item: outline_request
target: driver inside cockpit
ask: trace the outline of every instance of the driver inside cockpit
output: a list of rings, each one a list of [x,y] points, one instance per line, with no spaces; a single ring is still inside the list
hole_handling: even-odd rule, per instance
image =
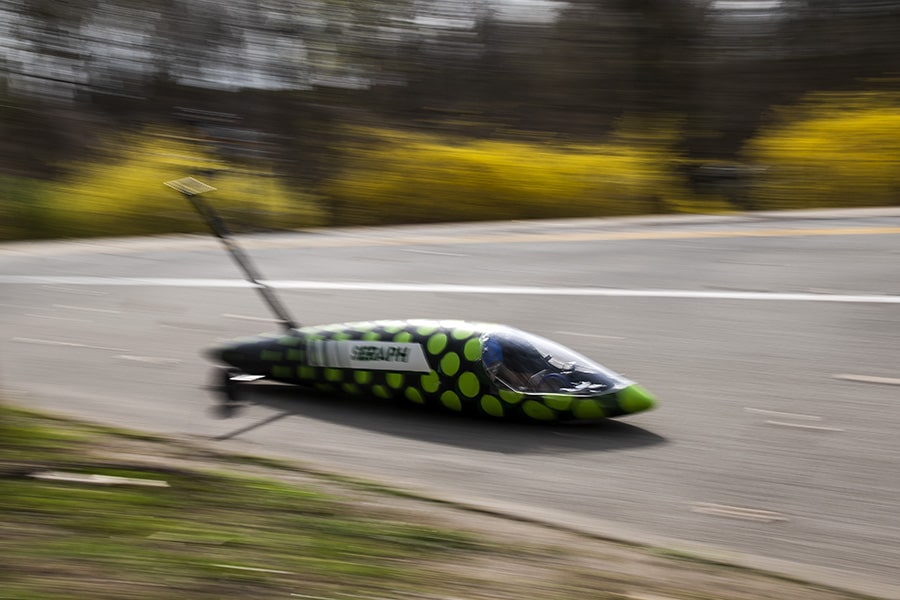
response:
[[[627,385],[628,381],[608,371],[604,367],[565,347],[535,335],[529,334],[510,328],[498,328],[482,335],[482,363],[487,374],[500,389],[507,389],[526,394],[559,394],[587,396],[606,392]]]
[[[486,370],[489,376],[512,390],[528,393],[554,393],[572,385],[569,378],[557,370],[553,369],[547,357],[542,357],[537,349],[526,343],[510,343],[503,347],[495,337],[488,337],[483,341],[482,358]]]

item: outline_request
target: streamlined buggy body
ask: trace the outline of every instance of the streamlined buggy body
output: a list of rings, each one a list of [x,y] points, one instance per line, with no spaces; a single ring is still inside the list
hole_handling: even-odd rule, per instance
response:
[[[500,325],[454,321],[410,320],[361,322],[293,329],[284,333],[239,339],[211,351],[211,356],[241,373],[342,395],[397,399],[460,413],[521,420],[546,421],[594,420],[645,411],[654,405],[654,398],[638,385],[563,346],[523,331]]]

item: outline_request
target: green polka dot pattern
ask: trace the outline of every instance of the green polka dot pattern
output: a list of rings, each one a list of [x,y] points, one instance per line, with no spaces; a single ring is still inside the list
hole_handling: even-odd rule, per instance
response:
[[[404,383],[404,376],[399,373],[388,373],[385,377],[386,381],[390,388],[397,389],[401,388]]]
[[[428,374],[422,376],[420,380],[422,388],[425,392],[432,393],[437,392],[440,388],[440,376],[434,371],[432,371]]]
[[[440,362],[440,368],[443,375],[452,376],[456,375],[459,370],[460,364],[460,358],[455,352],[449,352],[444,355]]]
[[[517,404],[522,401],[525,396],[523,394],[509,390],[504,389],[499,391],[500,398],[505,402],[509,404]]]
[[[411,387],[406,389],[405,395],[408,400],[417,404],[424,404],[424,399],[421,392],[417,389]]]
[[[276,365],[272,367],[270,373],[273,378],[291,377],[291,371],[290,367],[284,366]]]
[[[428,353],[435,356],[440,355],[447,346],[447,335],[443,333],[437,333],[428,338],[427,347]]]
[[[473,398],[479,394],[480,386],[477,376],[472,372],[465,372],[460,375],[458,381],[459,389],[465,397]]]
[[[580,419],[595,419],[605,417],[603,409],[596,400],[592,399],[576,399],[573,412],[576,417]]]
[[[423,321],[412,321],[410,322],[415,328],[416,326],[415,332],[420,336],[428,336],[434,332],[437,331],[440,326],[437,322]]]
[[[522,408],[524,413],[529,417],[535,420],[542,421],[547,421],[556,420],[557,416],[555,412],[544,404],[537,400],[529,399],[524,402]]]
[[[542,397],[544,403],[547,407],[557,411],[566,411],[570,409],[573,400],[573,396],[553,394],[555,395],[546,395]]]
[[[642,411],[654,406],[654,399],[638,385],[630,385],[596,397],[579,397],[562,394],[543,395],[525,394],[499,388],[490,380],[481,363],[482,335],[495,325],[455,321],[413,320],[409,321],[375,321],[300,328],[286,335],[266,336],[236,341],[222,353],[227,361],[229,351],[259,366],[245,372],[265,375],[277,381],[310,386],[316,389],[341,395],[359,395],[385,399],[396,399],[441,409],[496,418],[508,418],[540,421],[601,419]],[[310,364],[336,364],[317,362],[313,359],[318,343],[338,340],[419,344],[430,371],[429,373],[314,366]]]
[[[476,338],[472,338],[467,340],[464,346],[463,355],[467,361],[477,361],[481,357],[482,349],[482,345],[480,339]]]
[[[481,400],[481,408],[485,414],[494,417],[500,417],[504,416],[504,411],[502,403],[496,397],[489,395],[484,395]]]
[[[455,392],[451,391],[445,391],[441,396],[441,401],[445,407],[455,411],[462,411],[462,405],[459,396]]]
[[[464,324],[460,324],[462,325],[452,328],[451,336],[456,340],[468,340],[473,337],[475,332]]]
[[[278,351],[269,350],[265,350],[261,352],[260,360],[267,362],[272,362],[276,363],[281,361],[283,357],[283,353]]]

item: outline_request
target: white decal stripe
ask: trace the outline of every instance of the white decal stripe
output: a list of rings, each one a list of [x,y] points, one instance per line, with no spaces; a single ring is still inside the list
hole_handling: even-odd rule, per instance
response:
[[[431,371],[421,345],[417,343],[402,343],[386,341],[346,340],[319,340],[309,343],[315,351],[309,353],[310,364],[317,367],[348,368],[359,370],[368,370],[429,373]]]
[[[472,294],[625,297],[731,300],[755,300],[854,303],[900,304],[900,295],[754,292],[658,289],[508,286],[491,286],[417,283],[336,282],[295,280],[274,280],[266,282],[269,286],[280,289],[328,290],[347,291],[416,292]],[[217,288],[248,288],[256,286],[243,280],[227,279],[122,278],[46,276],[0,276],[0,284],[107,286]]]

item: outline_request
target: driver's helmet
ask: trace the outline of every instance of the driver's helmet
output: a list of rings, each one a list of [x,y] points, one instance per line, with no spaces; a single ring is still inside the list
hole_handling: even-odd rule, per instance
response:
[[[483,341],[482,350],[482,360],[486,368],[490,371],[496,370],[503,363],[503,352],[500,344],[497,340],[490,337],[488,337]]]

